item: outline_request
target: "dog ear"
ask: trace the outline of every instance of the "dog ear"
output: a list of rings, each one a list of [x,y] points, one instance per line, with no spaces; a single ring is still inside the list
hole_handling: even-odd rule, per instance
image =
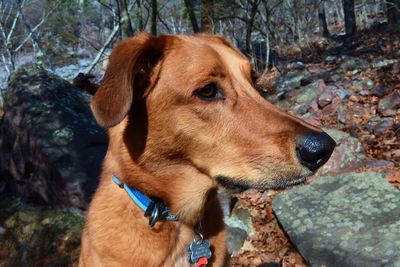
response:
[[[109,63],[103,80],[92,100],[91,107],[98,124],[104,128],[108,128],[114,126],[123,120],[131,108],[134,92],[138,87],[144,83],[137,78],[146,74],[154,64],[156,58],[160,58],[163,50],[163,42],[164,38],[158,38],[146,33],[142,33],[136,36],[126,39],[118,43],[112,52],[109,58]]]

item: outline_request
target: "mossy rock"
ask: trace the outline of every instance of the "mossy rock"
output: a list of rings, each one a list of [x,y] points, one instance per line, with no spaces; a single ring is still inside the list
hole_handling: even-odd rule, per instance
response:
[[[0,266],[75,266],[78,260],[80,248],[80,237],[84,222],[83,216],[76,211],[37,207],[25,204],[18,199],[4,199],[0,201],[0,218],[2,231],[0,231]]]
[[[97,125],[90,109],[91,96],[77,88],[70,83],[34,64],[28,64],[21,67],[11,75],[9,83],[4,95],[4,115],[0,124],[0,148],[1,154],[0,167],[1,173],[0,182],[5,185],[0,187],[0,194],[9,194],[32,204],[86,209],[97,186],[101,163],[107,148],[107,136],[104,130]]]

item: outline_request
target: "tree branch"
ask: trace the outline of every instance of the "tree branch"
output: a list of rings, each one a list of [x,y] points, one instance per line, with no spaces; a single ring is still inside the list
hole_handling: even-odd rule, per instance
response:
[[[120,23],[116,24],[112,32],[111,33],[103,46],[97,54],[96,56],[90,65],[86,68],[85,73],[90,73],[97,64],[107,48],[111,43],[115,37],[118,32],[120,28]]]

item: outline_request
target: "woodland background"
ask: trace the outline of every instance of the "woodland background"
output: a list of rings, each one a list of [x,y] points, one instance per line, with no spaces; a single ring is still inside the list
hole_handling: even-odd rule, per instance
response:
[[[103,61],[108,55],[110,49],[116,41],[131,36],[140,31],[145,31],[155,34],[188,34],[202,32],[220,34],[225,36],[244,52],[252,58],[258,71],[264,71],[266,61],[276,61],[278,54],[284,58],[289,52],[296,52],[300,58],[303,51],[312,48],[319,42],[325,42],[324,38],[341,35],[354,36],[359,31],[387,23],[390,28],[395,29],[399,24],[399,4],[397,0],[284,0],[245,0],[241,1],[205,0],[198,1],[190,0],[179,1],[107,0],[1,0],[0,5],[0,41],[2,45],[0,50],[4,73],[10,74],[19,64],[32,60],[40,62],[50,69],[54,69],[71,64],[77,64],[79,60],[86,59],[84,73],[92,72],[97,63]]]

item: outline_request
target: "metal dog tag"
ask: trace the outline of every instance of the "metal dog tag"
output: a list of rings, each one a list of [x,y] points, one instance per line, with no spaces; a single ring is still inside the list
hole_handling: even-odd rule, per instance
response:
[[[197,266],[203,266],[207,263],[207,259],[211,258],[212,254],[211,250],[210,249],[210,241],[206,239],[199,239],[191,242],[188,248],[188,250],[190,254],[189,258],[189,262],[192,264],[197,264]]]

